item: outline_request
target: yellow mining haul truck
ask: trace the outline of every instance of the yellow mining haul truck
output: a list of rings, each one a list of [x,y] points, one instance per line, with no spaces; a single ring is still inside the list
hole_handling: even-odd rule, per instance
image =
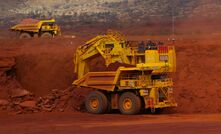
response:
[[[95,91],[88,95],[85,102],[86,109],[92,113],[104,113],[111,109],[119,109],[122,114],[138,114],[143,109],[151,109],[151,111],[155,111],[155,109],[160,109],[168,107],[175,107],[177,105],[173,98],[173,84],[172,80],[169,76],[169,74],[175,72],[176,68],[176,58],[174,46],[159,45],[152,43],[146,44],[142,43],[136,47],[132,45],[116,33],[110,32],[108,34],[95,37],[84,45],[78,48],[74,59],[75,65],[75,72],[78,73],[78,79],[72,83],[80,87],[85,87],[93,89]],[[135,66],[133,67],[120,67],[115,71],[94,72],[90,72],[90,68],[88,64],[88,59],[95,58],[98,56],[102,56],[105,60],[107,67],[110,63],[119,62]]]
[[[60,34],[60,27],[57,25],[55,25],[55,21],[54,19],[48,20],[42,20],[26,19],[27,20],[23,20],[21,23],[14,26],[9,29],[16,32],[19,34],[19,38],[23,38],[40,37],[47,37],[45,38],[53,37]]]

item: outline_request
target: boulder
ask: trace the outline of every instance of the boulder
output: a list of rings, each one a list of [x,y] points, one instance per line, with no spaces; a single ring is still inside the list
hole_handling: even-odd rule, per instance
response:
[[[0,99],[0,106],[5,106],[9,104],[10,103],[6,100],[2,99]]]
[[[11,92],[11,96],[12,98],[21,97],[28,95],[30,95],[30,92],[24,89],[16,88],[18,89],[12,89]]]
[[[28,108],[32,108],[30,109],[36,108],[36,101],[25,101],[19,104],[21,107]]]

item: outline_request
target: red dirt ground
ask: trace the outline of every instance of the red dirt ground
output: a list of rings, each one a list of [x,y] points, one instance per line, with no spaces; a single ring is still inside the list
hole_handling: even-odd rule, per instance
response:
[[[0,117],[0,124],[1,133],[6,134],[25,134],[23,133],[32,134],[40,134],[38,133],[47,134],[64,134],[68,133],[81,134],[114,134],[120,134],[125,133],[132,134],[136,133],[143,134],[149,133],[154,134],[200,134],[219,134],[221,130],[221,114],[212,114],[208,115],[194,114],[184,115],[180,114],[162,115],[139,115],[131,116],[115,114],[98,115],[94,115],[85,113],[68,113],[51,113],[37,114],[15,115],[11,115],[1,114]]]

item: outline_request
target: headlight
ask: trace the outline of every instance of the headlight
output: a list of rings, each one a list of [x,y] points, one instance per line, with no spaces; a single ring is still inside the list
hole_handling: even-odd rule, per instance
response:
[[[147,90],[141,90],[139,91],[141,96],[148,96],[149,95],[149,91]]]
[[[160,58],[159,60],[162,61],[168,61],[168,55],[160,55],[159,59]]]
[[[173,93],[173,88],[168,88],[168,93]]]
[[[130,87],[135,87],[135,85],[134,81],[130,81],[129,83]]]

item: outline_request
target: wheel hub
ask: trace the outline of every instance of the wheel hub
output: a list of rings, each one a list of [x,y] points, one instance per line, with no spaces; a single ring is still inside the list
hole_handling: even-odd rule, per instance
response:
[[[98,99],[91,99],[90,104],[91,108],[93,109],[97,109],[99,104]]]
[[[126,110],[128,110],[132,108],[132,103],[131,99],[127,98],[123,101],[123,108]]]

